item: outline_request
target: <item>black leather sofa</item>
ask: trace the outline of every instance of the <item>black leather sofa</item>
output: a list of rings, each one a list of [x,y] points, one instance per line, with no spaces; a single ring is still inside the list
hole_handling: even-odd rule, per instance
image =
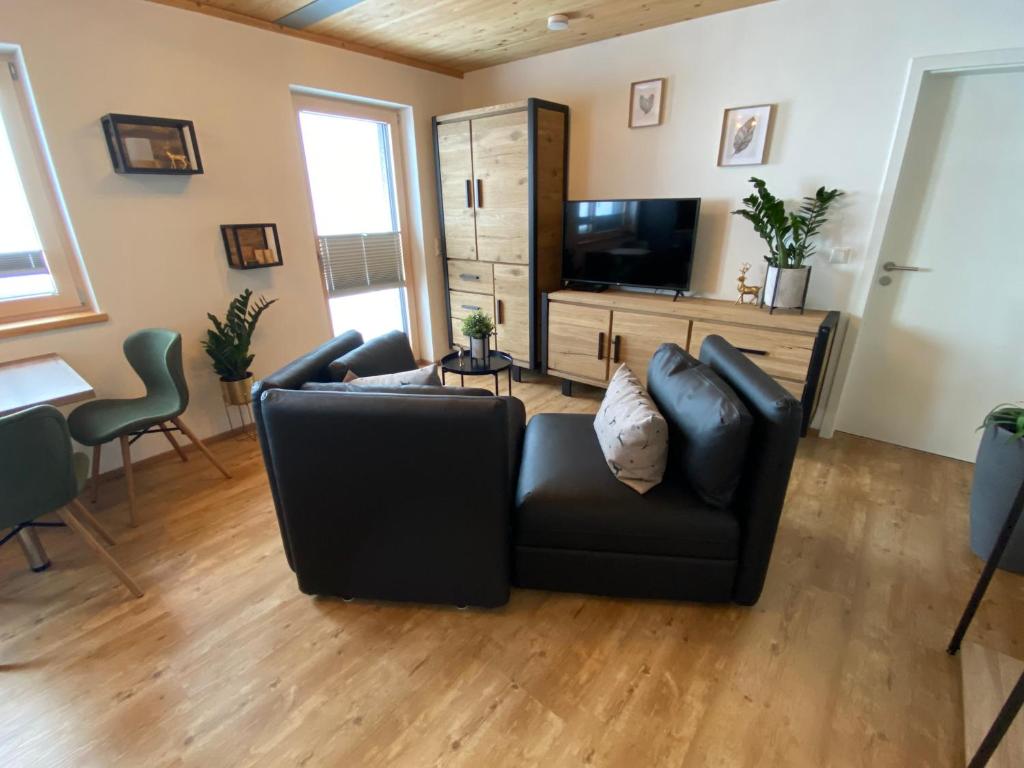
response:
[[[514,537],[514,583],[523,587],[618,596],[754,604],[761,594],[799,438],[802,413],[800,402],[721,337],[711,336],[703,343],[699,357],[731,387],[754,417],[737,495],[726,509],[710,507],[691,490],[671,460],[662,483],[642,496],[616,480],[608,469],[595,434],[592,415],[535,414],[526,431],[517,495]],[[656,403],[673,381],[650,378],[647,386]]]
[[[423,386],[365,392],[333,391],[327,366],[346,353],[361,350],[361,376],[414,369],[415,361],[403,334],[367,341],[349,331],[255,384],[254,416],[288,562],[304,593],[459,605],[496,606],[508,601],[510,574],[510,518],[525,419],[523,404],[514,398],[492,396],[488,391]]]
[[[594,433],[593,415],[537,414],[524,432],[525,412],[521,401],[480,390],[423,386],[362,392],[336,391],[327,366],[348,352],[360,350],[363,376],[407,370],[416,364],[402,334],[367,341],[350,331],[260,381],[254,389],[254,414],[287,558],[303,593],[462,605],[497,606],[507,602],[510,582],[523,587],[618,596],[754,604],[763,586],[799,437],[802,406],[784,389],[720,337],[706,339],[700,358],[734,389],[754,418],[738,493],[727,508],[713,508],[699,500],[670,462],[664,481],[642,497],[612,477]],[[648,384],[655,401],[671,380]]]

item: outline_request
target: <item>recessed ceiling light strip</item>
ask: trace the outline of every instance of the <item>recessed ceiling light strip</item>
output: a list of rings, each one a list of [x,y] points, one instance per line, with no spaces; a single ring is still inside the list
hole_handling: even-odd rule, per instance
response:
[[[278,19],[274,23],[294,29],[304,29],[314,24],[360,3],[363,0],[313,0],[304,6]]]

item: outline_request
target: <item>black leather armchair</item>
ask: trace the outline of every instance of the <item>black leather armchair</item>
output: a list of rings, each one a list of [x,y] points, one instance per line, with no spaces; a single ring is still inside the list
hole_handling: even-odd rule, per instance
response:
[[[304,593],[462,605],[495,606],[508,601],[510,574],[510,518],[525,417],[523,403],[513,398],[492,396],[487,391],[415,387],[415,394],[396,390],[363,392],[318,391],[305,385],[328,380],[327,366],[338,357],[360,346],[360,335],[349,332],[263,380],[255,389],[255,417],[287,558]],[[376,359],[374,371],[390,373],[388,364]]]
[[[722,337],[710,336],[702,346],[700,357],[734,390],[754,418],[738,493],[726,509],[711,507],[693,492],[671,461],[662,483],[642,496],[617,481],[608,470],[595,434],[592,416],[573,414],[539,414],[532,419],[526,433],[517,494],[514,540],[514,583],[525,587],[622,596],[754,604],[761,594],[799,438],[802,410],[799,402]]]

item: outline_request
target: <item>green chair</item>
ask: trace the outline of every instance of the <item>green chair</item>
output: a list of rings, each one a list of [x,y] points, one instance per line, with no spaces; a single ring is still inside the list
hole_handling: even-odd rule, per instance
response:
[[[83,453],[73,453],[67,422],[54,406],[40,405],[0,418],[0,529],[11,528],[16,532],[45,514],[55,512],[117,576],[137,598],[144,593],[83,523],[88,523],[109,545],[115,542],[110,535],[77,499],[86,482],[89,458]]]
[[[144,397],[127,399],[102,399],[89,402],[75,409],[67,419],[71,436],[81,444],[92,447],[92,501],[97,501],[101,450],[102,444],[119,439],[128,490],[130,525],[136,525],[135,495],[129,446],[144,434],[160,432],[165,436],[183,462],[189,459],[171,433],[181,431],[227,479],[231,476],[180,418],[188,404],[189,397],[182,364],[181,335],[174,331],[162,329],[145,329],[132,334],[124,341],[123,350],[129,363],[145,385],[146,393]]]

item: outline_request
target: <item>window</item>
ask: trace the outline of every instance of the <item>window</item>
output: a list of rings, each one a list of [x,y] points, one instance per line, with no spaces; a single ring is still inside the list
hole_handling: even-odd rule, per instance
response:
[[[80,269],[71,247],[71,239],[64,222],[41,137],[36,129],[24,75],[14,54],[0,52],[0,198],[0,323],[66,313],[86,309],[85,292]]]
[[[316,228],[318,255],[335,335],[354,328],[368,338],[396,329],[409,332],[408,296],[406,289],[405,237],[402,227],[400,177],[395,168],[398,118],[392,111],[322,99],[295,97]]]

